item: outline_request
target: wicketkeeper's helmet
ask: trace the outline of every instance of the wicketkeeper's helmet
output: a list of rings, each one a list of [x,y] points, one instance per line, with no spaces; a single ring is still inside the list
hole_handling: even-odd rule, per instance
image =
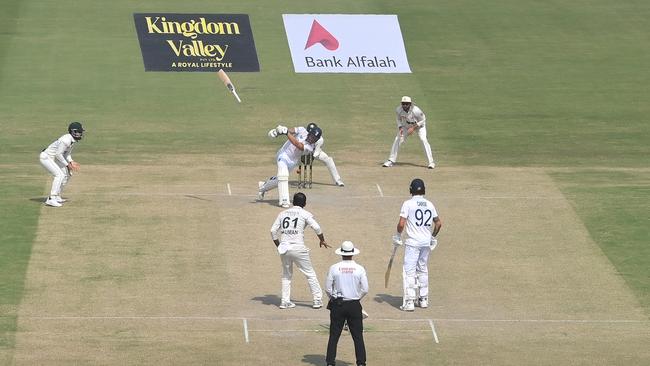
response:
[[[298,192],[294,194],[293,199],[293,205],[295,206],[299,206],[304,208],[306,205],[306,196],[305,194],[301,192]]]
[[[410,194],[415,195],[424,195],[425,193],[425,185],[424,183],[421,179],[417,178],[415,180],[414,178],[410,184],[409,190]]]
[[[68,128],[68,131],[72,136],[75,140],[81,140],[83,135],[84,130],[81,123],[79,122],[71,122]]]

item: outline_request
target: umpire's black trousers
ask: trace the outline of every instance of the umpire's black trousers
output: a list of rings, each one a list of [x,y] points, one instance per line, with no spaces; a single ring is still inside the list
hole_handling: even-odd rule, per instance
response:
[[[363,328],[362,307],[359,300],[341,301],[332,300],[330,303],[330,326],[329,339],[327,349],[326,361],[328,365],[334,365],[337,351],[337,345],[346,320],[354,343],[356,360],[357,365],[366,365],[366,354],[363,336]]]

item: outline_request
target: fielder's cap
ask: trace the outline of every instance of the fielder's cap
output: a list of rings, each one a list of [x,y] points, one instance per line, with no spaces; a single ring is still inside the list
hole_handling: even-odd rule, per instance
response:
[[[341,245],[341,247],[335,250],[335,254],[345,256],[351,256],[358,255],[360,252],[354,245],[351,241],[344,241]]]
[[[401,100],[402,103],[412,103],[411,97],[407,96],[403,96]]]

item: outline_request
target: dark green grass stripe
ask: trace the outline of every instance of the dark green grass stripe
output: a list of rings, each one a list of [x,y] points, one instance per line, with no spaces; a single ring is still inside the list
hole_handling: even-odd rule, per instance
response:
[[[650,207],[650,178],[648,173],[610,172],[581,172],[579,173],[557,173],[552,175],[560,184],[562,191],[572,204],[577,213],[585,224],[591,236],[598,244],[636,295],[645,309],[646,314],[650,314],[650,247],[647,242],[650,237],[650,219],[647,208]]]
[[[0,353],[13,350],[18,307],[23,295],[27,268],[31,253],[32,245],[35,237],[41,203],[31,200],[39,195],[42,190],[42,185],[33,180],[29,181],[20,181],[11,171],[7,173],[5,168],[5,173],[0,176],[0,311]]]

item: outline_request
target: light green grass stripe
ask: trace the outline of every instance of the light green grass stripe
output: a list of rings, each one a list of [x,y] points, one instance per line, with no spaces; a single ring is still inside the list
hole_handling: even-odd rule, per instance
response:
[[[647,209],[650,205],[650,173],[625,171],[610,172],[602,171],[588,171],[572,173],[557,173],[551,174],[559,184],[563,192],[585,224],[591,236],[598,244],[639,299],[647,314],[650,314],[650,247],[647,242],[650,237],[649,215]]]

